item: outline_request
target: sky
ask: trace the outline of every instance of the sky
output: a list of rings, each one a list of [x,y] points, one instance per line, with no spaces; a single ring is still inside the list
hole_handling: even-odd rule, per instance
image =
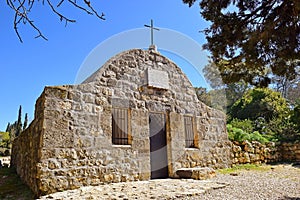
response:
[[[203,78],[199,69],[207,63],[207,57],[208,53],[201,50],[201,46],[205,43],[205,36],[200,31],[208,27],[209,23],[201,17],[198,2],[191,9],[180,0],[165,0],[161,1],[155,0],[150,1],[146,0],[140,1],[136,0],[124,1],[112,0],[108,1],[98,0],[91,0],[92,5],[100,13],[105,13],[105,21],[99,19],[94,16],[88,15],[71,6],[62,7],[60,11],[70,18],[77,19],[76,23],[70,23],[65,26],[47,5],[42,5],[42,1],[37,1],[30,14],[36,25],[48,39],[48,42],[40,38],[34,39],[37,34],[28,24],[18,26],[23,40],[21,44],[13,28],[14,12],[6,5],[6,1],[0,1],[0,50],[0,131],[5,131],[8,122],[13,122],[17,120],[19,106],[22,105],[22,114],[28,113],[29,121],[33,120],[35,102],[42,92],[45,86],[62,85],[78,83],[102,65],[106,60],[117,52],[123,51],[127,48],[146,48],[150,41],[150,31],[143,25],[150,24],[150,20],[154,19],[154,25],[161,30],[154,33],[154,42],[162,54],[168,57],[180,66],[190,79],[194,86],[207,86]],[[90,67],[91,61],[94,66]]]

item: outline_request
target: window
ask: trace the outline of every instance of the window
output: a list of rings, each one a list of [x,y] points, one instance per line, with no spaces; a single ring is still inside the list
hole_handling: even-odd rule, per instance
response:
[[[191,116],[184,116],[184,120],[185,134],[185,147],[188,148],[194,148],[196,147],[195,138],[193,122],[193,117]]]
[[[112,111],[112,143],[118,145],[126,145],[131,144],[131,138],[129,130],[129,110],[127,109],[117,108],[113,108]]]

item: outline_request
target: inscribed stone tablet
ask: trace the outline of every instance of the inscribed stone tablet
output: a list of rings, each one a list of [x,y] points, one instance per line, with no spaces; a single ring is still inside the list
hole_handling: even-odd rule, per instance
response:
[[[150,87],[162,89],[169,89],[169,78],[168,73],[164,71],[156,70],[148,68],[147,73],[148,86]]]

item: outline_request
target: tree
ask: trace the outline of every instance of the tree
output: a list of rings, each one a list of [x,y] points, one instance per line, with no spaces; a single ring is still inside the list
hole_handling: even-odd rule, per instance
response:
[[[226,97],[224,89],[220,89],[212,90],[209,91],[205,88],[201,87],[197,87],[195,88],[196,94],[197,96],[200,101],[213,108],[220,110],[224,112],[226,111]]]
[[[271,121],[272,119],[276,118],[281,120],[288,116],[289,110],[286,100],[282,97],[280,93],[274,91],[268,88],[257,88],[246,91],[242,98],[235,102],[230,111],[230,115],[232,118],[245,119],[249,119],[253,121],[258,120],[256,119],[261,118],[267,122]]]
[[[104,15],[104,13],[100,14],[96,11],[92,5],[90,0],[77,1],[75,0],[59,0],[57,4],[54,3],[53,0],[44,0],[40,1],[28,0],[6,0],[6,4],[11,8],[14,13],[14,29],[21,43],[22,42],[23,42],[22,38],[18,30],[19,25],[23,23],[24,24],[28,24],[39,34],[35,37],[38,38],[40,37],[46,40],[48,39],[42,34],[42,33],[40,29],[35,25],[34,21],[30,16],[32,15],[30,15],[34,8],[36,4],[41,3],[44,5],[49,6],[53,13],[59,17],[60,21],[64,21],[67,26],[68,22],[73,23],[77,21],[68,17],[64,15],[62,11],[59,10],[63,5],[68,6],[72,6],[76,8],[85,12],[90,15],[95,15],[100,19],[105,20]]]
[[[210,27],[204,30],[206,36],[207,42],[203,47],[212,53],[212,58],[219,70],[225,83],[237,82],[241,80],[262,87],[266,87],[270,82],[270,74],[288,77],[290,81],[295,78],[295,70],[300,64],[300,0],[269,0],[265,1],[255,0],[250,1],[238,0],[215,0],[213,1],[205,0],[200,1],[201,13],[205,20],[212,22]],[[189,4],[190,7],[196,0],[183,0],[183,2]]]
[[[204,71],[203,72],[205,79],[213,89],[217,89],[226,87],[226,85],[223,81],[219,70],[216,64],[211,60],[208,61],[210,62],[206,65],[205,66],[202,71]]]
[[[27,128],[28,122],[28,115],[26,112],[23,126],[23,130],[25,130]]]
[[[300,79],[298,82],[288,89],[287,96],[287,98],[290,104],[293,106],[298,105],[296,104],[300,105]]]
[[[223,111],[227,110],[232,106],[234,102],[241,98],[245,92],[245,91],[249,89],[249,84],[245,83],[244,81],[240,81],[235,83],[231,83],[227,84],[223,82],[221,75],[216,65],[211,61],[209,61],[209,62],[203,69],[204,76],[206,80],[210,85],[210,86],[214,89],[208,92],[209,95],[214,95],[209,99],[219,99],[218,101],[223,103],[223,104],[219,104],[219,108],[221,106]],[[225,97],[226,95],[226,99],[219,98],[222,96]]]
[[[243,96],[246,91],[250,88],[248,84],[243,81],[240,81],[236,83],[232,83],[228,84],[225,90],[226,92],[227,105],[227,109],[230,109],[235,102]]]
[[[16,134],[14,135],[18,136],[22,131],[22,107],[20,104],[18,115],[18,119],[16,123]]]
[[[211,106],[211,98],[206,88],[200,87],[195,87],[196,94],[199,100],[209,106]]]
[[[4,148],[8,148],[9,146],[10,139],[9,134],[8,132],[0,132],[0,147]]]
[[[15,138],[16,137],[27,127],[28,123],[28,115],[26,112],[25,117],[24,124],[22,122],[22,106],[20,105],[18,113],[18,119],[13,123],[8,123],[6,130],[10,135],[10,140],[11,144],[12,142]],[[23,124],[23,126],[21,125]]]
[[[294,104],[296,99],[299,97],[300,93],[298,86],[299,85],[300,87],[300,68],[296,68],[296,74],[284,76],[279,76],[275,75],[272,79],[272,88],[281,93],[283,97],[287,99],[290,102],[288,103]],[[293,78],[289,78],[289,76],[293,76]]]

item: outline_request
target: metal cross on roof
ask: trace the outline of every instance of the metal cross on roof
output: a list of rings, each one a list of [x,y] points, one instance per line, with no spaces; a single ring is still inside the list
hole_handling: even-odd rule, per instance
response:
[[[154,27],[153,25],[153,21],[151,18],[151,25],[145,25],[143,26],[147,27],[151,29],[151,46],[154,45],[153,38],[154,37],[153,34],[153,30],[155,30],[159,31],[159,29]]]

